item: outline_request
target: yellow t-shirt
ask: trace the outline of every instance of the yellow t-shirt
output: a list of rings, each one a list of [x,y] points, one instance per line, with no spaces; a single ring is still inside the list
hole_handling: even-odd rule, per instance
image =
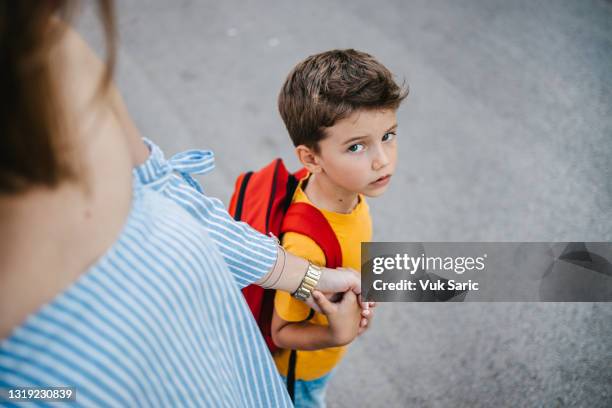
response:
[[[371,241],[372,231],[371,219],[367,204],[363,197],[359,195],[359,202],[350,214],[345,214],[319,209],[330,224],[338,239],[342,253],[342,267],[348,267],[360,271],[361,261],[360,257],[361,243]],[[305,380],[311,380],[319,378],[330,372],[343,356],[347,346],[310,351],[297,351],[296,379]],[[309,237],[297,233],[289,232],[284,234],[282,241],[283,247],[291,253],[309,260],[313,263],[321,266],[325,266],[325,256],[320,247]],[[275,298],[275,311],[284,321],[302,321],[309,315],[310,309],[306,304],[293,298],[289,293],[277,290]],[[290,350],[278,350],[274,355],[274,359],[279,371],[283,376],[287,375]],[[304,202],[312,204],[304,192],[300,183],[294,195],[292,202]],[[309,322],[315,324],[328,325],[327,318],[322,314],[316,312]]]

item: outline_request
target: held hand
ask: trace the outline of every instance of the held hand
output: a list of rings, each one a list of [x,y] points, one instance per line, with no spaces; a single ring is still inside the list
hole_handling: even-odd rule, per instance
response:
[[[322,294],[318,291],[314,291],[312,296],[315,300],[320,309],[326,316],[329,323],[331,342],[337,346],[345,345],[349,343],[357,336],[359,329],[359,323],[361,318],[360,311],[360,307],[355,294],[351,291],[347,291],[339,303],[332,303]]]
[[[327,268],[322,268],[322,273],[316,288],[319,291],[327,293],[343,293],[350,290],[358,296],[361,292],[361,284],[360,275],[352,269],[346,268],[338,268],[334,270]]]
[[[361,289],[361,283],[360,276],[355,270],[348,268],[338,268],[336,269],[322,268],[321,277],[315,289],[324,293],[325,297],[335,303],[341,299],[344,293],[349,290],[356,294],[360,295]],[[319,305],[315,302],[312,295],[304,302],[317,312],[321,312]],[[361,303],[364,314],[364,318],[367,317],[368,302]]]
[[[343,298],[344,293],[322,293],[322,294],[328,301],[332,303],[332,304],[337,303]],[[308,305],[308,306],[314,310],[319,313],[323,313],[319,306],[312,295],[304,302]]]

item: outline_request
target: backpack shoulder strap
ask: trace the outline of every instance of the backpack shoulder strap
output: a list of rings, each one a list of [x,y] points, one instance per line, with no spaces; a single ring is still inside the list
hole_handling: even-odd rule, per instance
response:
[[[301,202],[297,203],[292,203],[287,210],[282,222],[281,233],[288,232],[295,232],[309,237],[321,248],[325,256],[327,268],[336,268],[342,265],[342,255],[341,248],[335,233],[327,220],[321,212],[315,207],[306,203]],[[288,363],[287,384],[288,393],[293,403],[295,401],[295,373],[297,362],[297,350],[291,350]],[[305,321],[309,321],[314,316],[314,311],[312,308],[309,314]]]
[[[342,266],[342,255],[341,248],[335,233],[327,220],[321,212],[313,206],[307,203],[299,202],[290,205],[284,217],[281,229],[281,233],[288,232],[295,232],[309,237],[321,248],[325,256],[327,268],[336,268]]]

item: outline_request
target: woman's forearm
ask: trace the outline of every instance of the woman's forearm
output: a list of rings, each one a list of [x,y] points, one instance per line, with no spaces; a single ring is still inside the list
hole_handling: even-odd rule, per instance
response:
[[[259,285],[265,288],[271,288],[292,293],[296,291],[305,275],[308,267],[308,261],[287,252],[279,246],[277,254],[277,260],[271,270],[255,284]],[[336,269],[322,268],[321,276],[316,287],[317,290],[327,293],[342,293],[350,290],[357,294],[361,293],[361,287],[360,276],[354,270],[346,268],[340,268]],[[310,298],[307,302],[313,308],[313,303]]]
[[[300,284],[306,273],[308,266],[308,261],[304,259],[287,252],[279,246],[277,254],[277,260],[272,269],[262,278],[255,283],[266,288],[271,288],[291,293],[295,292]]]

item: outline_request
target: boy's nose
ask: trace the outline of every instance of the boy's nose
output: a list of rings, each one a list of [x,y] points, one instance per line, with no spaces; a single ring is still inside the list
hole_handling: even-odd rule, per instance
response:
[[[372,162],[372,167],[374,170],[378,170],[388,165],[390,161],[389,157],[386,153],[383,148],[378,148],[378,151]]]

